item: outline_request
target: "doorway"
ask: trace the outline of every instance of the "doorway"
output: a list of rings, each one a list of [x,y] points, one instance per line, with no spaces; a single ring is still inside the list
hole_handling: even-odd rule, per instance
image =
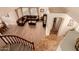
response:
[[[62,17],[55,17],[53,21],[53,25],[51,30],[50,33],[51,34],[57,34],[58,32],[63,19]]]

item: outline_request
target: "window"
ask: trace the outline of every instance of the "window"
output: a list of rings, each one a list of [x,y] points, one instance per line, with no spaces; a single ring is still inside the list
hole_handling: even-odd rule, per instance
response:
[[[31,15],[38,15],[38,10],[37,9],[39,8],[30,8],[30,11]]]
[[[26,15],[30,15],[29,8],[28,7],[24,7],[22,8],[23,16]]]

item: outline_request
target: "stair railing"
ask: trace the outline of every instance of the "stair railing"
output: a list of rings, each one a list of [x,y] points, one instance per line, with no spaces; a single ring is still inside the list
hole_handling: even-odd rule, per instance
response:
[[[2,35],[4,36],[0,36],[0,40],[4,40],[2,41],[6,44],[11,44],[9,45],[14,44],[15,44],[19,43],[20,45],[20,43],[24,45],[25,46],[30,46],[28,47],[32,50],[35,50],[34,45],[34,43],[24,39],[18,36],[12,35]]]

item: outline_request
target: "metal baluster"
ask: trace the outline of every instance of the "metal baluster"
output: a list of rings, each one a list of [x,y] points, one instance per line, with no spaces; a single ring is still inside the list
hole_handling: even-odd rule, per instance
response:
[[[13,45],[13,42],[14,44],[12,36],[9,36],[9,39]]]
[[[0,37],[7,45],[7,42],[5,40],[7,39],[4,37]]]
[[[11,42],[9,38],[10,37],[5,36],[4,38],[6,38],[6,40],[7,40],[10,45],[11,43]]]
[[[14,43],[17,43],[17,39],[14,35],[12,38],[13,38]]]

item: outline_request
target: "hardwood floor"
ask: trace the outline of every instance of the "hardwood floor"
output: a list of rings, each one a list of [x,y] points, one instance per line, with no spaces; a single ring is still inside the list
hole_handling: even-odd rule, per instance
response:
[[[62,38],[63,37],[60,37],[56,36],[58,35],[52,34],[46,37],[41,39],[38,43],[36,49],[38,51],[56,51],[57,48]]]
[[[8,26],[9,30],[8,31],[4,33],[4,35],[8,34],[9,35],[16,35],[30,41],[34,42],[36,52],[37,51],[55,51],[61,39],[59,38],[61,37],[58,37],[54,34],[50,35],[46,37],[45,29],[46,30],[44,27],[43,29],[42,22],[37,22],[36,26],[31,26],[27,23],[26,22],[25,26],[21,27],[16,25],[10,25]]]
[[[9,30],[8,31],[4,33],[4,35],[8,34],[9,35],[16,35],[21,37],[27,40],[34,42],[35,46],[39,41],[39,40],[45,37],[45,28],[43,28],[42,23],[43,22],[38,22],[37,21],[36,26],[32,26],[27,23],[26,22],[25,26],[21,27],[16,25],[10,25],[8,26]]]

